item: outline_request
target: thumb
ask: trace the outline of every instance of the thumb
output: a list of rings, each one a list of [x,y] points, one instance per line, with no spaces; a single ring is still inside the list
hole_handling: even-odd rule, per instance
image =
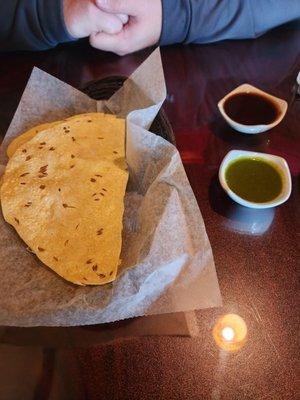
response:
[[[134,0],[95,0],[95,4],[102,10],[110,13],[119,14],[124,14],[128,15],[135,16],[135,15],[137,11],[138,5],[141,2]]]

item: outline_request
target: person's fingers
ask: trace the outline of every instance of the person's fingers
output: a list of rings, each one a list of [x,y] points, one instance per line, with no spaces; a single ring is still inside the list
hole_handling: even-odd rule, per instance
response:
[[[93,19],[93,24],[91,25],[95,28],[95,32],[99,32],[103,31],[109,34],[116,34],[120,32],[123,28],[123,23],[120,18],[116,15],[109,14],[98,9],[95,9],[98,11],[91,15],[91,22]]]
[[[142,2],[135,0],[95,0],[96,5],[102,10],[110,13],[117,14],[123,13],[128,15],[135,16]]]
[[[123,31],[118,34],[114,35],[110,35],[103,32],[94,33],[90,37],[90,44],[94,47],[100,50],[106,51],[113,52],[119,55],[124,55],[135,51],[134,44],[133,40],[126,40],[126,36],[125,36]]]
[[[125,26],[127,23],[128,23],[129,19],[128,15],[124,14],[116,14],[116,15],[121,21]]]
[[[118,53],[120,40],[119,35],[110,35],[103,32],[99,32],[91,35],[90,36],[89,41],[91,45],[92,46],[100,50],[114,52],[114,53]]]

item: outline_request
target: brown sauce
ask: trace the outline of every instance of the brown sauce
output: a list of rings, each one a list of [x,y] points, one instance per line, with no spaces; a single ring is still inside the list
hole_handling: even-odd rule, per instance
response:
[[[225,101],[224,105],[224,109],[227,115],[233,120],[241,124],[248,125],[265,125],[273,123],[277,118],[280,112],[277,106],[270,100],[265,96],[253,93],[248,93],[238,93],[231,96]]]

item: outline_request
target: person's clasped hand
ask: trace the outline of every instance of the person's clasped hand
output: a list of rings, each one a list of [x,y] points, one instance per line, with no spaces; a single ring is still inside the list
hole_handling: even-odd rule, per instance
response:
[[[119,55],[125,55],[156,44],[159,40],[162,28],[162,7],[161,0],[65,0],[64,10],[66,25],[71,35],[77,38],[89,36],[90,44],[94,47],[101,50],[114,52]]]
[[[84,38],[102,32],[108,34],[117,34],[121,32],[124,26],[128,21],[128,16],[121,13],[110,14],[100,9],[96,4],[95,0],[64,0],[64,16],[66,28],[71,36],[75,39]]]

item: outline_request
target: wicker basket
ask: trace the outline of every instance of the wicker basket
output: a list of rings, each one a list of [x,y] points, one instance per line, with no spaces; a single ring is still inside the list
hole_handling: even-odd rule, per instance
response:
[[[106,100],[110,98],[117,90],[121,88],[126,78],[119,76],[112,76],[101,80],[90,82],[81,90],[95,100]],[[164,111],[161,109],[150,128],[150,131],[162,137],[167,140],[172,144],[176,145],[175,137],[172,128]]]

